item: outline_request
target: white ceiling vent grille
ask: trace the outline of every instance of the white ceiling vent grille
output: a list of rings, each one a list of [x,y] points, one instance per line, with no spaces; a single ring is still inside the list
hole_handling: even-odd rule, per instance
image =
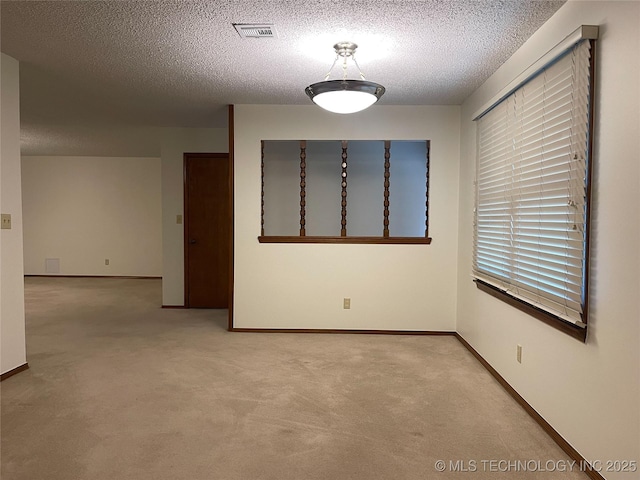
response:
[[[232,24],[240,36],[240,37],[245,38],[277,38],[277,33],[273,24],[236,24]]]

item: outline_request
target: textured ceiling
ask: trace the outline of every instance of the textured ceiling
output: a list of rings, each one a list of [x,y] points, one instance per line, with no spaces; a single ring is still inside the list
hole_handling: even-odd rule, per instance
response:
[[[21,115],[23,154],[154,154],[158,149],[154,134],[161,127],[220,127],[226,125],[226,104],[309,104],[303,88],[322,79],[334,59],[333,44],[344,39],[358,43],[357,60],[368,79],[384,85],[387,91],[379,104],[394,105],[460,104],[565,2],[561,1],[405,0],[258,0],[98,1],[1,1],[1,51],[21,61]],[[272,39],[241,39],[231,23],[261,23],[274,23],[279,37]],[[133,152],[124,132],[142,132],[137,149]]]

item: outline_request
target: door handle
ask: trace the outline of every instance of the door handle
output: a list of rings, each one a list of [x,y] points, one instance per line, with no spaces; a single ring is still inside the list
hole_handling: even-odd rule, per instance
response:
[[[192,244],[196,244],[196,240],[194,239],[190,239],[189,243]]]

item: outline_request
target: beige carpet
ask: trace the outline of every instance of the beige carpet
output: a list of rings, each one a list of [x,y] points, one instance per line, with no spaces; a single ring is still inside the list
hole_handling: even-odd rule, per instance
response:
[[[226,311],[160,309],[161,287],[160,280],[26,278],[28,370],[2,382],[2,480],[143,480],[182,479],[186,480],[427,479],[587,479],[585,473],[547,471],[570,460],[454,337],[354,335],[226,333]],[[445,460],[445,473],[436,471],[437,460]],[[452,472],[452,467],[476,472]]]

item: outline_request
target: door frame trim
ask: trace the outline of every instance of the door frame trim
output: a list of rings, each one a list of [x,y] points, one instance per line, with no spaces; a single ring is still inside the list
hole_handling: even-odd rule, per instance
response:
[[[234,203],[234,139],[234,104],[228,105],[228,148],[229,170],[229,205],[230,215],[229,220],[230,224],[229,233],[230,231],[229,250],[229,281],[228,320],[228,331],[232,331],[234,327],[233,323],[234,317],[234,226],[234,214],[235,210]]]
[[[230,153],[214,153],[192,152],[185,152],[183,155],[183,240],[184,262],[184,308],[191,308],[189,304],[189,250],[188,246],[189,220],[189,199],[188,178],[187,163],[189,158],[203,158],[226,159],[229,163],[229,181],[233,184],[232,180],[233,174],[231,169],[232,165]],[[233,224],[232,217],[233,207],[230,203],[230,219],[231,241],[233,243]],[[228,288],[231,292],[233,284],[231,282]],[[233,244],[231,243],[230,250],[233,250]],[[232,271],[232,263],[229,270]],[[231,191],[231,198],[234,196]]]

